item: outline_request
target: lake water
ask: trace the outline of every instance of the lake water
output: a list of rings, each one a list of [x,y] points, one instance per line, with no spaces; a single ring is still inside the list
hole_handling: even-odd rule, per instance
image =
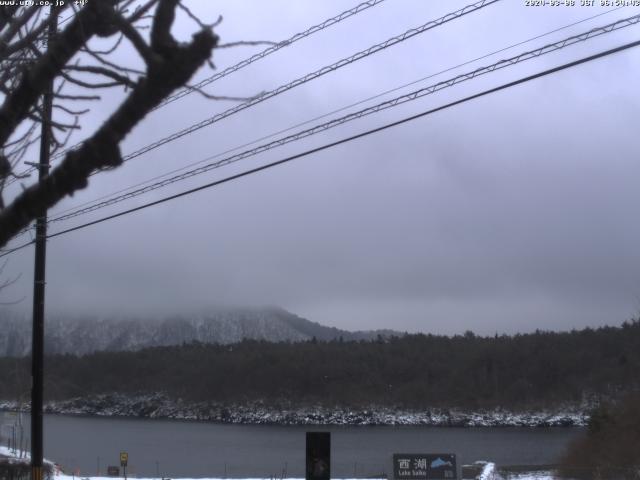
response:
[[[391,454],[396,453],[457,453],[459,463],[471,463],[477,460],[491,460],[500,465],[526,464],[539,465],[553,463],[571,440],[584,433],[583,428],[458,428],[370,426],[336,427],[237,425],[165,420],[121,419],[44,415],[45,439],[44,451],[46,457],[81,475],[105,475],[107,465],[119,465],[119,452],[126,451],[129,455],[128,476],[201,477],[276,477],[285,476],[304,477],[305,431],[330,431],[332,446],[332,477],[370,477],[391,471]],[[2,432],[5,445],[7,432],[6,426]],[[10,423],[6,415],[0,421]],[[30,431],[27,418],[26,435]]]

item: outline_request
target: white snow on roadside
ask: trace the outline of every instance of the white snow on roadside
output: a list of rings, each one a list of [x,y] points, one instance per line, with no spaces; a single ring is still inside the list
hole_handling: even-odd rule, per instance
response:
[[[519,474],[516,476],[509,476],[508,479],[504,479],[495,472],[495,470],[490,470],[489,476],[484,476],[486,470],[478,477],[478,480],[555,480],[554,477],[547,473],[535,474],[537,473]],[[54,476],[55,480],[114,480],[114,477],[90,477],[78,476],[74,477],[62,474]],[[187,478],[171,479],[173,480],[228,480],[230,479],[214,478],[199,478],[195,479]],[[274,477],[267,477],[263,478],[259,477],[252,477],[254,478],[232,479],[235,480],[272,480]],[[136,478],[136,480],[159,480],[156,478]],[[300,478],[287,478],[284,480],[304,480]],[[361,479],[350,479],[339,479],[342,480],[363,480]]]
[[[114,477],[98,477],[72,476],[60,474],[53,477],[57,480],[114,480]],[[219,478],[188,478],[170,479],[173,480],[272,480],[273,477],[255,477],[251,478],[233,479],[225,478],[227,479]],[[147,478],[143,477],[128,477],[137,480],[158,480],[158,477],[151,477]],[[302,478],[288,478],[285,480],[305,480]],[[343,479],[346,480],[363,480],[361,479]]]
[[[486,462],[480,474],[477,478],[479,480],[496,480],[498,479],[497,475],[495,471],[495,464],[491,462]],[[475,462],[478,463],[480,462]]]
[[[504,480],[557,480],[557,477],[553,476],[550,472],[529,472],[525,473],[512,474],[510,475]]]
[[[19,463],[26,462],[30,461],[30,453],[25,451],[26,452],[14,452],[13,450],[3,446],[0,446],[0,458],[7,457],[11,461]]]
[[[554,480],[554,477],[548,472],[532,472],[512,474],[505,478],[498,474],[495,463],[491,462],[480,461],[475,463],[483,465],[482,471],[476,480]],[[54,468],[54,480],[114,480],[114,477],[87,476],[79,475],[69,475],[61,472],[54,462],[44,459],[45,463],[51,464]],[[10,461],[18,463],[27,463],[31,460],[28,452],[24,452],[21,459],[13,450],[0,445],[0,458],[7,457]],[[216,477],[200,477],[198,478],[179,478],[170,480],[230,480]],[[273,480],[273,477],[250,477],[252,478],[234,479],[235,480]],[[128,477],[137,480],[158,480],[158,477]],[[290,478],[288,476],[286,480],[304,480],[300,478]],[[363,480],[346,478],[340,480]]]

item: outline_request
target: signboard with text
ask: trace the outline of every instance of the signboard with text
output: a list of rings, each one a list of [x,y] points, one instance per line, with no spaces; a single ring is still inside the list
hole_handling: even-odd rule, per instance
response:
[[[456,458],[455,454],[448,453],[446,454],[393,454],[393,467],[395,480],[457,480],[457,471]]]
[[[117,466],[108,466],[107,469],[107,475],[111,477],[119,477],[120,475],[120,468]]]
[[[120,463],[122,467],[126,467],[128,463],[128,453],[126,452],[121,452],[120,455]]]

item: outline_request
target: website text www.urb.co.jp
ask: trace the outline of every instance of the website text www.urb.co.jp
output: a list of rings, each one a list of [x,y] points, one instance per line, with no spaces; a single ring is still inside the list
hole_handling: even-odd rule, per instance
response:
[[[44,6],[54,6],[58,7],[67,5],[68,4],[73,4],[77,6],[82,6],[86,4],[88,0],[0,0],[0,6]]]

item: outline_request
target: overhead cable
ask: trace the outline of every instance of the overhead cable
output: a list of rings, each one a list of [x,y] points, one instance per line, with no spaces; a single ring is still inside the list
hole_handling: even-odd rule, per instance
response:
[[[233,73],[270,55],[285,47],[289,46],[302,39],[321,31],[357,14],[381,3],[386,0],[369,0],[359,4],[351,9],[344,11],[326,20],[271,46],[262,51],[247,58],[213,75],[190,87],[185,88],[174,94],[167,97],[157,106],[153,110],[158,109],[195,91]],[[63,150],[52,156],[52,161],[79,147],[82,142]],[[31,167],[18,175],[23,176],[34,171],[35,167]],[[67,22],[74,15],[71,15],[59,23]]]
[[[446,104],[394,122],[311,149],[301,153],[297,154],[218,180],[142,205],[48,235],[47,239],[53,238],[79,230],[145,209],[210,188],[239,179],[246,176],[278,166],[306,156],[380,132],[418,119],[429,115],[518,85],[586,63],[632,48],[640,46],[640,40],[632,42],[555,67],[503,84]],[[34,242],[30,242],[0,254],[0,258],[28,246]]]
[[[464,62],[428,75],[419,79],[365,98],[350,104],[312,118],[280,130],[273,132],[206,158],[150,178],[138,183],[70,207],[58,212],[58,214],[65,213],[133,189],[176,173],[188,169],[205,162],[252,145],[311,123],[341,112],[400,90],[461,67],[492,56],[557,32],[624,8],[621,6],[584,18],[580,20],[529,38]]]
[[[159,147],[202,129],[230,116],[240,112],[297,87],[374,54],[463,16],[479,10],[501,0],[481,0],[417,27],[408,30],[399,35],[395,36],[319,69],[273,89],[199,122],[145,146],[122,157],[125,162],[140,156]]]
[[[287,39],[277,43],[256,54],[201,81],[195,85],[186,88],[174,94],[169,96],[154,109],[160,108],[220,79],[272,54],[284,47],[290,46],[294,43],[340,22],[369,8],[381,3],[385,0],[369,0],[311,27],[304,31],[296,34]]]
[[[66,220],[112,205],[209,171],[241,160],[333,128],[357,119],[410,102],[480,76],[541,56],[596,37],[640,22],[640,14],[564,39],[494,63],[414,91],[312,127],[227,157],[221,160],[193,169],[146,186],[86,207],[77,209],[69,213],[52,218],[49,222],[57,222]]]

